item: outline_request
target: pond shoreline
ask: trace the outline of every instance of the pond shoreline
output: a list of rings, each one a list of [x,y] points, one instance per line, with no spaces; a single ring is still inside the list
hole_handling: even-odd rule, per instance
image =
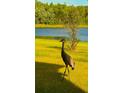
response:
[[[62,28],[35,28],[35,36],[40,37],[40,36],[51,37],[59,38],[59,40],[61,36],[62,38],[65,37],[71,37],[68,35],[70,35],[68,31],[66,29]],[[86,28],[80,28],[76,35],[77,39],[81,40],[82,41],[88,41],[88,29]]]
[[[58,24],[60,25],[52,25],[40,24],[35,24],[35,28],[64,28],[64,25]],[[79,28],[88,28],[88,25],[79,25]]]
[[[69,41],[70,39],[67,37],[62,36],[58,37],[50,36],[35,36],[35,39],[39,39],[52,40],[60,40],[64,38],[65,39]],[[89,42],[87,41],[83,41],[78,39],[78,41],[83,42]]]

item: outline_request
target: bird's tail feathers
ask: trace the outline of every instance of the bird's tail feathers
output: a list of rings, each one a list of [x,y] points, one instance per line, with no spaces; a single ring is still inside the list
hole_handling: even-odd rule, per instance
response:
[[[76,69],[75,68],[75,62],[73,62],[72,70]]]

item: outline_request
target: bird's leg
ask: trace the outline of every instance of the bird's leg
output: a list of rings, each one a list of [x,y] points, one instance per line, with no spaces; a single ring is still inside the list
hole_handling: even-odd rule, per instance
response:
[[[67,69],[68,67],[68,71],[69,81],[70,79],[70,74],[68,66]]]
[[[65,76],[67,67],[66,67],[64,72],[64,76]]]
[[[66,67],[63,75],[63,79],[61,80],[64,80],[64,77],[66,73],[67,65]]]

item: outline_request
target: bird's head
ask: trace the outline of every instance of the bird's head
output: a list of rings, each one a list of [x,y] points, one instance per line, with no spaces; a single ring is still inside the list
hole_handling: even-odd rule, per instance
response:
[[[61,39],[60,42],[65,42],[65,39]]]

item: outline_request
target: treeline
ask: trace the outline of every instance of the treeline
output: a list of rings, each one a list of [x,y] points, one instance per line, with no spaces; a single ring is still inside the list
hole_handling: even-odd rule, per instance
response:
[[[69,18],[71,21],[71,17],[72,18],[74,22],[71,23],[77,22],[77,18],[80,25],[81,24],[88,24],[88,7],[86,6],[68,6],[65,4],[56,4],[50,3],[52,4],[45,3],[39,2],[41,1],[36,1],[35,4],[35,24],[63,24],[67,23],[66,20],[67,19]]]

